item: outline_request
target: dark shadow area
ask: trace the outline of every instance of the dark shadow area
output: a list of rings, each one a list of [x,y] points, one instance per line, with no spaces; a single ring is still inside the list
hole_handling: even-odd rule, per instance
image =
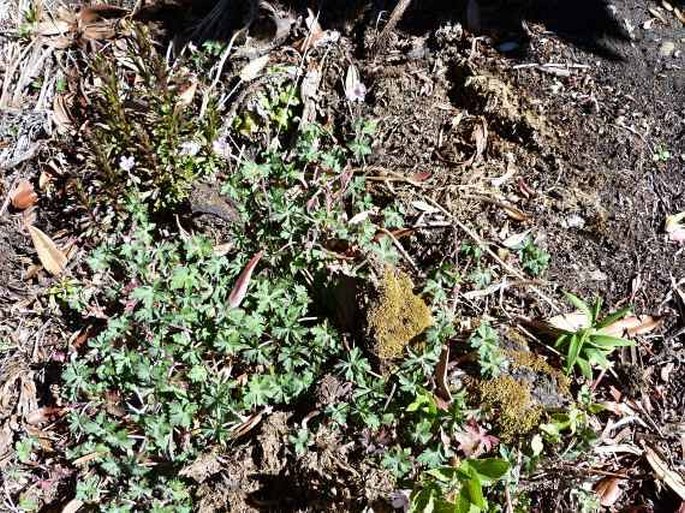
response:
[[[562,39],[583,49],[608,58],[616,59],[621,57],[615,48],[618,43],[628,40],[627,34],[604,0],[473,0],[412,0],[397,29],[415,35],[421,35],[434,31],[446,22],[458,22],[475,33],[490,36],[496,44],[515,40],[525,51],[527,36],[523,22],[539,23]],[[382,28],[398,1],[392,0],[287,0],[268,2],[256,0],[204,0],[196,1],[178,0],[172,3],[150,3],[136,17],[142,21],[159,23],[169,38],[181,43],[190,40],[197,44],[209,39],[228,42],[236,30],[246,27],[253,33],[262,32],[270,23],[269,18],[277,11],[306,16],[307,8],[318,13],[323,28],[334,28],[345,31],[363,32],[374,27]]]

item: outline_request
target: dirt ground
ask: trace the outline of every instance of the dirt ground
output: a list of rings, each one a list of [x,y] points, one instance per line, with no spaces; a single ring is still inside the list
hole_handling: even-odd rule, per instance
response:
[[[491,22],[493,41],[464,32],[466,4],[416,0],[409,8],[395,32],[375,47],[375,19],[391,2],[360,3],[323,9],[322,26],[338,28],[343,36],[337,49],[328,56],[320,92],[319,116],[332,124],[350,114],[340,86],[349,63],[355,63],[368,90],[365,102],[357,106],[358,114],[380,121],[369,169],[385,192],[407,202],[431,202],[479,233],[484,241],[496,243],[527,229],[551,255],[551,267],[545,278],[534,283],[544,294],[558,298],[562,289],[586,297],[601,295],[612,308],[632,304],[638,313],[663,317],[663,329],[645,339],[636,351],[625,353],[610,380],[654,422],[633,432],[633,440],[648,440],[667,454],[674,470],[684,472],[683,428],[685,421],[685,262],[680,244],[670,241],[663,231],[666,217],[685,209],[685,24],[659,2],[619,0],[607,6],[594,0],[529,2],[522,11],[508,11],[516,23]],[[42,294],[50,282],[35,270],[36,256],[20,215],[5,203],[0,211],[0,389],[0,428],[11,429],[18,411],[54,403],[51,389],[58,381],[52,367],[62,358],[65,326],[55,326]],[[0,103],[0,197],[4,203],[14,182],[25,177],[36,180],[40,173],[26,147],[20,147],[17,132],[33,130],[32,140],[49,140],[43,119],[32,120],[5,94]],[[457,260],[458,247],[470,237],[456,228],[435,225],[402,240],[421,269],[436,261]],[[527,315],[546,317],[555,313],[555,307],[526,293],[524,287],[505,288],[506,307],[486,295],[460,307],[466,312],[483,312],[506,318],[525,303]],[[653,504],[653,511],[679,511],[675,496],[655,486],[646,469],[634,481],[625,504]],[[43,200],[42,220],[62,245],[78,241],[78,227],[69,225],[58,193]],[[547,510],[542,501],[558,484],[548,475],[537,511],[563,510],[563,503]],[[0,461],[11,449],[11,438],[0,430]],[[60,154],[54,149],[42,148],[41,165]],[[514,32],[500,31],[500,25],[516,27]],[[297,13],[302,6],[292,1],[289,8]],[[249,494],[257,490],[253,481],[247,487]],[[37,388],[32,398],[25,388]],[[507,263],[514,255],[500,254]]]

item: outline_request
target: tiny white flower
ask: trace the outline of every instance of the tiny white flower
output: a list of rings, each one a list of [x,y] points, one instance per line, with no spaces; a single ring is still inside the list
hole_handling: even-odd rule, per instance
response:
[[[180,153],[181,155],[188,156],[192,157],[197,155],[201,148],[200,144],[194,141],[186,141],[181,144]]]
[[[134,157],[132,156],[122,156],[120,159],[119,163],[119,167],[124,171],[129,172],[135,167],[136,162]]]

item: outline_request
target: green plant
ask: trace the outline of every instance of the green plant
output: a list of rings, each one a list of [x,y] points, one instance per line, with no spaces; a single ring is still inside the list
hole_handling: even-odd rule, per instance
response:
[[[126,76],[132,71],[119,65],[120,59],[101,53],[92,59],[91,68],[99,83],[92,96],[90,110],[86,114],[90,122],[87,136],[89,173],[82,187],[81,198],[91,210],[97,205],[116,216],[122,215],[124,211],[122,199],[131,193],[136,193],[153,212],[167,212],[178,208],[188,196],[195,179],[214,173],[221,159],[212,149],[217,137],[217,117],[211,101],[204,117],[200,117],[194,104],[179,100],[179,91],[190,79],[180,72],[171,70],[163,57],[158,55],[144,30],[137,28],[125,49],[126,60],[135,72],[136,78],[129,86]]]
[[[421,480],[412,493],[409,513],[438,512],[471,513],[487,512],[489,506],[484,494],[484,488],[492,485],[503,478],[509,469],[507,460],[496,458],[486,459],[466,459],[457,466],[453,467],[442,467],[425,472]]]
[[[482,321],[479,326],[472,334],[469,339],[470,346],[477,351],[481,375],[485,377],[498,377],[508,366],[508,361],[504,353],[499,346],[499,338],[497,333],[488,322]]]
[[[550,255],[539,247],[535,243],[531,238],[527,238],[525,242],[519,250],[519,256],[523,270],[530,274],[531,276],[536,277],[540,276],[545,271],[549,265]]]
[[[652,158],[654,162],[667,162],[672,157],[671,153],[666,146],[662,145],[658,145],[655,149],[653,153]]]
[[[571,304],[577,308],[584,316],[583,326],[573,332],[565,331],[556,339],[554,347],[565,352],[565,370],[568,375],[577,365],[582,374],[589,380],[592,376],[592,368],[597,366],[603,369],[609,368],[611,364],[607,357],[617,348],[621,347],[634,346],[633,341],[604,334],[602,330],[629,314],[630,308],[625,308],[600,318],[602,299],[598,297],[592,307],[571,293],[564,294]]]

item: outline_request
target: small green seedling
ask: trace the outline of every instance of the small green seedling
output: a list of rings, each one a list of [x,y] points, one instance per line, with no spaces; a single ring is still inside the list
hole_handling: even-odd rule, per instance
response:
[[[430,512],[479,513],[489,511],[488,504],[483,492],[483,488],[492,485],[504,477],[509,469],[509,464],[506,460],[498,458],[489,458],[485,459],[466,459],[458,467],[441,467],[424,473],[424,479],[418,488],[412,493],[409,513]]]
[[[671,153],[664,145],[660,145],[655,148],[652,158],[654,162],[667,162],[671,157]]]
[[[630,308],[625,308],[612,313],[600,320],[600,312],[602,305],[602,301],[599,297],[591,307],[586,303],[573,294],[565,293],[566,298],[586,317],[585,324],[574,332],[566,331],[556,339],[554,347],[565,352],[565,370],[568,375],[577,365],[582,374],[589,380],[592,376],[592,368],[596,366],[606,370],[611,364],[607,357],[617,348],[622,347],[633,346],[634,342],[626,339],[607,335],[603,333],[604,329],[628,315]]]

